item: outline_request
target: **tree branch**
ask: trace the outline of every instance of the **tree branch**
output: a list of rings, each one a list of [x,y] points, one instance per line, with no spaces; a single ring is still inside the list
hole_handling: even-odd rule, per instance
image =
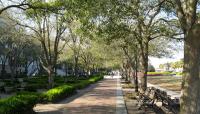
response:
[[[155,6],[157,6],[156,12],[151,16],[150,15],[150,20],[147,26],[149,28],[151,25],[154,19],[160,12],[162,5],[165,1],[166,0],[163,0]]]
[[[185,32],[187,28],[186,15],[183,9],[182,4],[180,0],[175,0],[175,4],[176,2],[175,6],[177,14],[178,17],[182,26],[183,31]]]
[[[31,6],[28,4],[21,3],[23,4],[14,5],[10,5],[1,9],[0,10],[0,14],[1,14],[6,10],[12,8],[18,8],[23,10],[27,9],[22,7],[27,6]]]

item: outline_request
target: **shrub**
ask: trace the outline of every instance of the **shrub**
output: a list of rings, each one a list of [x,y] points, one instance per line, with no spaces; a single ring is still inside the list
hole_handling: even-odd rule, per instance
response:
[[[75,91],[76,90],[75,87],[68,85],[63,85],[49,90],[47,92],[43,93],[42,97],[44,102],[54,102],[59,100],[67,96],[72,95]]]
[[[40,102],[55,102],[62,99],[67,96],[69,96],[73,94],[77,88],[80,89],[85,87],[92,83],[96,82],[99,80],[103,79],[103,76],[91,76],[93,77],[89,77],[89,79],[83,80],[76,80],[76,83],[67,84],[59,86],[49,90],[48,91],[41,94],[34,92],[18,92],[16,95],[9,98],[3,99],[0,100],[0,114],[22,114],[32,110],[35,104],[39,103]],[[41,85],[37,83],[33,86],[32,84],[29,84],[29,89],[34,90],[40,86]],[[42,77],[43,79],[39,78],[42,80],[46,79],[43,77]],[[30,81],[29,83],[31,83]]]
[[[31,83],[36,83],[43,84],[48,82],[48,79],[45,77],[32,77],[34,78],[29,78],[25,79],[26,82]]]
[[[84,80],[80,81],[78,83],[72,84],[71,85],[78,89],[81,89],[86,87],[91,83],[87,80]]]
[[[147,75],[150,76],[161,76],[168,75],[172,75],[171,72],[148,72]]]
[[[23,92],[25,93],[19,93],[16,95],[9,98],[4,99],[0,100],[0,114],[22,114],[28,111],[31,111],[35,104],[38,103],[39,97],[40,99],[39,94],[35,93]]]
[[[25,88],[26,91],[29,91],[34,92],[38,89],[43,89],[47,88],[47,84],[45,82],[44,84],[36,83],[35,84],[29,83],[31,84],[27,84]]]
[[[33,86],[29,84],[29,85],[26,86],[24,90],[26,91],[35,92],[37,91],[37,87]]]
[[[54,79],[55,82],[58,83],[64,83],[64,78],[62,77],[57,77],[57,75]]]
[[[102,77],[104,76],[94,76],[92,77],[88,80],[92,83],[94,83],[104,78]]]
[[[78,79],[78,78],[73,76],[69,76],[65,78],[66,82],[71,83],[76,83]]]
[[[59,86],[49,90],[46,92],[42,94],[43,102],[54,102],[59,100],[67,96],[68,96],[72,95],[75,91],[77,89],[81,89],[89,85],[89,84],[97,82],[99,80],[103,79],[103,76],[94,76],[92,77],[91,77],[87,80],[77,80],[76,83],[67,84]]]
[[[183,75],[183,72],[177,72],[176,75]]]
[[[76,87],[74,88],[81,89],[88,86],[88,85],[96,82],[104,78],[102,77],[104,76],[93,76],[88,79],[86,80],[80,80],[78,83],[72,84]]]

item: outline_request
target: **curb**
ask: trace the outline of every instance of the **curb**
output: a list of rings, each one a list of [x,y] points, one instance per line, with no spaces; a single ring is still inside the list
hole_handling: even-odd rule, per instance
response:
[[[120,82],[120,81],[119,77],[117,80],[117,89],[116,93],[117,97],[116,106],[116,114],[127,114],[127,111],[124,100],[122,89]]]

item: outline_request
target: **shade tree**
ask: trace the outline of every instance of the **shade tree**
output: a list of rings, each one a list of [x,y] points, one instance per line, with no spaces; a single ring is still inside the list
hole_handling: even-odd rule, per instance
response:
[[[199,2],[198,0],[179,0],[171,1],[173,0],[168,0],[165,2],[165,6],[164,8],[166,12],[167,12],[171,15],[177,17],[179,23],[178,24],[184,35],[183,34],[184,42],[184,56],[183,75],[182,86],[181,107],[181,112],[179,113],[186,114],[196,114],[200,113],[200,107],[199,109],[200,104],[199,95],[200,97],[200,92],[199,86],[200,88],[199,81],[200,81],[199,74],[199,63],[198,63],[200,55],[199,46],[200,46],[199,41],[199,22],[199,18],[198,14],[199,14],[198,8]]]
[[[162,8],[165,2],[165,0],[154,0],[147,2],[143,0],[136,0],[134,1],[88,1],[88,4],[84,5],[80,5],[79,2],[75,2],[80,6],[77,8],[84,8],[84,10],[87,10],[84,18],[82,19],[85,20],[82,24],[89,23],[89,28],[93,27],[92,30],[96,30],[94,32],[98,31],[97,34],[99,35],[107,41],[112,41],[112,39],[123,38],[125,38],[127,34],[132,34],[132,38],[136,39],[140,50],[141,60],[142,65],[141,68],[143,75],[141,79],[141,86],[143,90],[146,90],[147,84],[147,76],[148,63],[149,49],[150,41],[151,41],[157,38],[176,37],[178,29],[176,27],[169,29],[172,26],[170,26],[164,21],[164,17],[160,15]],[[160,53],[160,55],[164,55],[164,53]],[[94,5],[96,7],[91,7]],[[98,9],[99,10],[94,10],[94,9]],[[91,31],[91,29],[88,30]]]
[[[29,21],[28,21],[24,23],[20,23],[18,20],[17,24],[23,27],[24,27],[31,32],[30,36],[36,39],[40,42],[42,49],[42,54],[39,59],[41,64],[44,69],[48,74],[49,80],[48,78],[50,88],[53,87],[53,74],[55,70],[59,54],[61,53],[66,44],[67,43],[61,43],[67,38],[67,34],[65,37],[64,35],[66,32],[66,27],[67,29],[66,22],[67,20],[66,13],[65,11],[60,11],[60,10],[55,13],[52,12],[46,9],[47,10],[35,9],[26,10],[26,16]],[[52,3],[50,2],[42,2],[41,0],[40,4],[45,4],[47,5]],[[63,15],[59,14],[56,13],[63,12]],[[27,24],[31,22],[33,24]]]

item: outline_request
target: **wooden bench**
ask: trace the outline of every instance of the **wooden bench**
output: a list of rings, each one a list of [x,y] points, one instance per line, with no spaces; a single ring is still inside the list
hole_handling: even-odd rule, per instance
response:
[[[179,98],[178,100],[178,98],[172,99],[170,95],[166,95],[168,94],[164,91],[159,90],[156,92],[157,100],[162,102],[162,106],[163,106],[172,112],[176,114],[177,114],[180,108]]]
[[[153,107],[156,108],[160,108],[164,107],[171,112],[175,114],[177,114],[180,108],[180,106],[179,99],[177,98],[172,99],[171,96],[167,95],[167,92],[157,89],[153,87],[149,88],[146,88],[148,89],[144,92],[140,90],[139,89],[139,94],[137,98],[139,109],[140,109],[145,106]],[[157,106],[158,101],[160,105],[158,105]],[[153,106],[155,106],[156,104],[156,107]]]
[[[144,92],[143,93],[140,89],[139,93],[138,102],[139,109],[143,108],[141,107],[149,106],[153,107],[156,99],[156,94],[155,93],[156,89],[152,87],[153,88],[146,88],[148,89]]]
[[[168,96],[166,100],[168,105],[169,110],[171,111],[175,114],[177,114],[179,112],[180,108],[180,102],[178,98],[171,99],[171,96]]]

